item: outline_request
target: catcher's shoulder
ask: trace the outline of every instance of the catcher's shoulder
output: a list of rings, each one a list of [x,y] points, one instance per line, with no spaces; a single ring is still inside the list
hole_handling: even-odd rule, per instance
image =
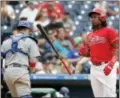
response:
[[[37,39],[33,37],[29,37],[30,39],[36,43],[38,43],[38,40]]]
[[[2,43],[3,44],[9,43],[11,40],[10,38],[6,38]]]

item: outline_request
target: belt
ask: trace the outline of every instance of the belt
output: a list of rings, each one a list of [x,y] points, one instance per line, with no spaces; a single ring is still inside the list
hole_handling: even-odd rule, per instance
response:
[[[6,64],[5,69],[11,67],[17,67],[24,68],[28,68],[28,66],[27,65],[23,65],[18,63],[13,63],[9,65],[7,65]]]
[[[107,61],[103,62],[91,62],[96,66],[102,66],[100,65],[105,64],[109,62]]]

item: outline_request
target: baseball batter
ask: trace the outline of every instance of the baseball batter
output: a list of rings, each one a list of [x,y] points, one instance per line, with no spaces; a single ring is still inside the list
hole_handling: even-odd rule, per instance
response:
[[[31,34],[31,30],[32,26],[28,21],[20,21],[17,27],[17,33],[13,35],[8,39],[4,41],[1,47],[1,55],[5,60],[4,77],[4,79],[10,91],[13,98],[32,98],[31,93],[30,78],[28,69],[29,65],[29,60],[32,64],[32,67],[37,61],[37,57],[40,56],[38,47],[35,41],[30,37],[29,38],[29,34]]]
[[[87,35],[87,40],[84,45],[80,48],[80,55],[89,56],[91,59],[92,64],[91,67],[91,71],[90,75],[91,79],[91,84],[94,96],[97,97],[107,97],[105,98],[112,97],[116,97],[116,83],[117,77],[116,72],[116,68],[115,64],[117,60],[117,56],[118,42],[118,33],[113,29],[109,27],[107,27],[106,18],[106,12],[103,10],[98,8],[94,8],[92,12],[89,13],[89,17],[91,18],[92,26],[93,31]]]

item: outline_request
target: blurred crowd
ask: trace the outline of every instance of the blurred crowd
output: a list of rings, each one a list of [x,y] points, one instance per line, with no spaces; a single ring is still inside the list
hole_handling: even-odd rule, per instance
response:
[[[80,25],[79,25],[81,20],[84,20],[84,15],[82,17],[79,13],[83,14],[86,12],[85,11],[81,9],[81,11],[77,11],[80,10],[76,8],[76,12],[77,16],[80,20],[80,21],[75,21],[76,19],[74,15],[71,13],[75,14],[73,9],[76,7],[80,8],[78,7],[80,6],[74,6],[80,3],[85,5],[85,9],[89,8],[89,3],[91,6],[91,10],[95,7],[99,7],[104,9],[107,13],[109,18],[111,21],[108,22],[109,26],[113,26],[116,30],[120,30],[118,29],[118,25],[111,23],[114,20],[119,19],[119,14],[118,16],[119,11],[118,7],[120,3],[119,1],[112,1],[108,2],[104,1],[100,1],[92,3],[91,1],[84,1],[86,2],[80,1],[51,1],[44,2],[42,1],[27,1],[23,0],[19,1],[7,1],[5,0],[1,1],[1,2],[1,21],[2,30],[1,32],[3,36],[7,30],[8,33],[13,27],[15,27],[19,20],[26,20],[30,21],[33,25],[33,32],[31,36],[32,36],[38,40],[38,44],[40,53],[41,53],[41,57],[39,58],[39,62],[34,70],[36,74],[44,74],[48,73],[50,74],[67,73],[67,72],[64,66],[54,52],[50,45],[45,39],[44,37],[38,29],[36,24],[39,24],[44,27],[45,31],[46,30],[49,37],[54,46],[60,55],[60,56],[65,58],[64,60],[68,68],[74,73],[89,73],[90,71],[90,67],[91,63],[89,57],[84,57],[79,55],[79,49],[84,41],[85,41],[86,34],[91,31],[89,30],[87,26],[84,26],[84,31],[81,31],[77,30],[77,25],[81,29]],[[17,31],[13,30],[15,31],[11,31],[11,32],[15,33]],[[86,16],[87,18],[87,13]]]

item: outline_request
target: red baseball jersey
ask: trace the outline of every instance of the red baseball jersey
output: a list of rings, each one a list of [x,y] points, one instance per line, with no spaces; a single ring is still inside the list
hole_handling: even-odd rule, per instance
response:
[[[90,56],[92,61],[97,62],[102,62],[111,60],[111,59],[113,56],[114,55],[113,52],[114,49],[111,44],[118,42],[118,32],[117,34],[116,30],[113,29],[108,27],[103,27],[105,28],[102,28],[93,32],[89,33],[87,37],[88,37],[88,43],[90,50]]]

